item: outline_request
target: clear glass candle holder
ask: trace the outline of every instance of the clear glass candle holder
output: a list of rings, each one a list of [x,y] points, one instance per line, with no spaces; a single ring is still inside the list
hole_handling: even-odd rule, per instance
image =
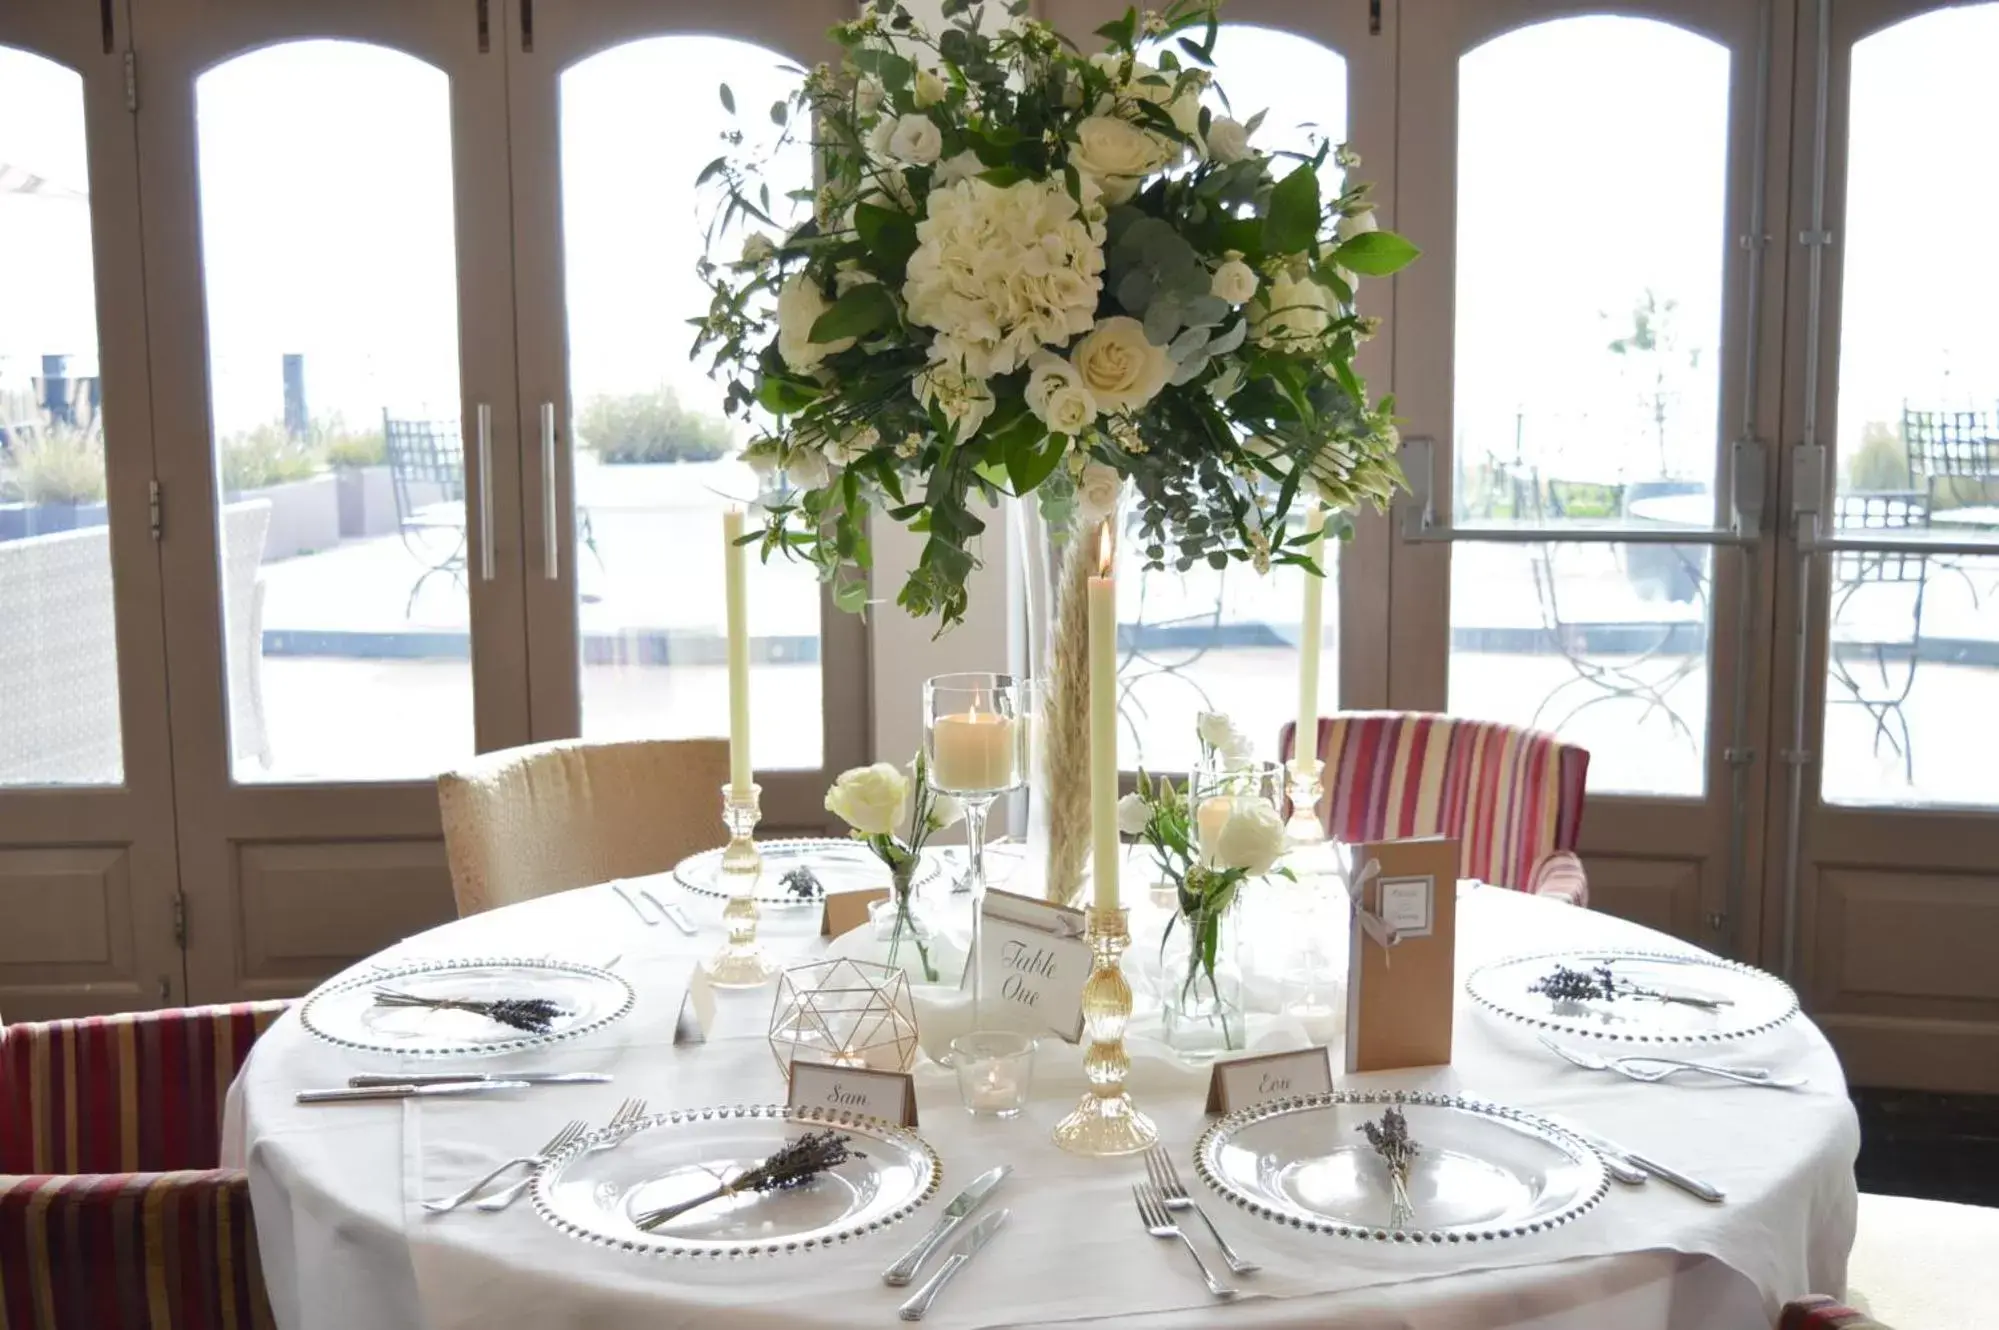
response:
[[[931,786],[957,799],[963,807],[967,842],[967,872],[953,892],[971,896],[973,929],[964,986],[971,991],[976,1007],[982,998],[979,970],[980,906],[985,888],[985,825],[991,805],[1000,795],[1021,786],[1028,763],[1031,692],[1025,683],[1006,673],[969,672],[935,676],[924,683],[924,758]]]
[[[961,1103],[974,1116],[1009,1118],[1016,1116],[1027,1103],[1032,1087],[1035,1040],[1024,1034],[1000,1031],[976,1031],[951,1040],[951,1063],[957,1074]]]

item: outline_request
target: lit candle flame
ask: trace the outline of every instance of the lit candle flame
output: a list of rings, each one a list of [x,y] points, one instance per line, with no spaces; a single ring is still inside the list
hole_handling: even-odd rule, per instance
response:
[[[1112,571],[1114,559],[1114,544],[1111,523],[1107,520],[1100,525],[1099,544],[1099,577],[1109,577]]]

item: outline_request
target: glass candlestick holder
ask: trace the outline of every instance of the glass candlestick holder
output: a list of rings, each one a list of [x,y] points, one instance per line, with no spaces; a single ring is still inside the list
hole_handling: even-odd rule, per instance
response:
[[[1052,1136],[1059,1147],[1079,1155],[1107,1157],[1138,1153],[1158,1141],[1158,1130],[1151,1120],[1134,1106],[1124,1084],[1131,1065],[1123,1043],[1133,1004],[1132,990],[1120,969],[1120,958],[1129,943],[1128,912],[1124,908],[1106,909],[1092,906],[1086,912],[1086,937],[1093,950],[1093,969],[1082,990],[1082,1008],[1088,1043],[1083,1065],[1091,1087],[1074,1110],[1057,1125]]]
[[[1318,758],[1299,756],[1291,759],[1286,765],[1288,780],[1287,794],[1292,807],[1285,831],[1287,845],[1293,848],[1318,846],[1327,839],[1319,811],[1319,803],[1325,793],[1322,785],[1323,763]]]
[[[1027,685],[1008,674],[971,672],[934,676],[924,686],[925,758],[929,781],[936,790],[956,798],[963,808],[967,843],[967,873],[953,888],[953,895],[970,895],[972,910],[971,946],[961,986],[972,992],[975,1011],[982,1001],[979,960],[981,904],[985,889],[986,821],[997,797],[1020,786],[1027,759],[1030,690]]]
[[[722,786],[724,822],[730,837],[722,855],[718,880],[728,896],[722,915],[727,938],[722,948],[702,964],[712,985],[727,988],[755,988],[773,980],[781,968],[766,955],[756,938],[760,913],[755,898],[763,861],[752,835],[760,820],[760,785],[750,784],[745,791],[730,784]]]

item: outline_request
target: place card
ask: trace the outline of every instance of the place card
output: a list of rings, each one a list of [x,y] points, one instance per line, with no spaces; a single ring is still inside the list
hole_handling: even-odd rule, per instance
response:
[[[885,887],[826,894],[824,898],[820,935],[830,937],[842,935],[870,921],[869,909],[872,904],[890,898],[891,889]]]
[[[787,1103],[790,1107],[840,1110],[880,1118],[888,1122],[912,1128],[919,1124],[913,1078],[910,1074],[797,1060],[791,1064]]]
[[[1345,1070],[1350,1073],[1444,1064],[1451,1061],[1456,986],[1455,965],[1456,878],[1459,862],[1458,841],[1431,837],[1362,845],[1355,858],[1359,876],[1350,931]]]
[[[1323,1045],[1305,1049],[1219,1061],[1213,1065],[1206,1107],[1207,1114],[1225,1114],[1273,1099],[1331,1092],[1334,1087],[1329,1052]]]
[[[1070,1043],[1079,1041],[1083,1031],[1081,992],[1092,968],[1093,954],[1084,934],[1084,912],[1046,901],[988,888],[983,898],[980,943],[981,1004],[978,1018],[981,1028],[1014,1030],[1034,1035],[1052,1033]]]

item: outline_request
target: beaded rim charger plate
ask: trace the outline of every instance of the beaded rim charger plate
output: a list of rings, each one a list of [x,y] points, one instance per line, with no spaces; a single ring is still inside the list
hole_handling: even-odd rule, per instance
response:
[[[834,838],[783,838],[756,842],[762,858],[762,870],[753,899],[760,905],[778,907],[819,907],[827,894],[891,886],[890,870],[858,840]],[[674,869],[674,878],[683,888],[703,896],[726,899],[729,893],[719,877],[723,848],[714,848],[685,858]],[[917,869],[913,885],[920,885],[936,877],[940,870],[938,858],[926,852]],[[796,892],[784,883],[785,877],[801,868],[808,869],[819,889]]]
[[[542,1163],[532,1179],[534,1208],[548,1224],[572,1236],[613,1249],[658,1256],[729,1258],[781,1255],[831,1247],[888,1228],[933,1198],[942,1182],[941,1162],[931,1146],[911,1131],[878,1119],[836,1110],[758,1104],[656,1113],[628,1129],[598,1128]],[[828,1127],[847,1135],[856,1157],[794,1189],[726,1197],[681,1214],[649,1231],[638,1226],[637,1216],[701,1196],[760,1163],[791,1138]]]
[[[1209,1127],[1196,1145],[1196,1170],[1210,1188],[1252,1214],[1285,1226],[1336,1236],[1387,1243],[1443,1244],[1525,1237],[1565,1224],[1600,1203],[1608,1189],[1608,1172],[1596,1151],[1552,1123],[1516,1109],[1466,1097],[1425,1092],[1344,1090],[1263,1103],[1224,1117]],[[1359,1128],[1399,1106],[1419,1150],[1408,1177],[1409,1212],[1398,1220],[1389,1170]]]
[[[459,1056],[513,1052],[590,1034],[624,1017],[635,1004],[635,992],[625,978],[599,967],[545,958],[481,958],[407,963],[367,970],[315,991],[300,1009],[301,1024],[318,1038],[341,1047],[413,1057]],[[489,1002],[512,999],[545,999],[559,1008],[546,1032],[524,1030],[473,1011],[378,1005],[374,995],[381,988],[422,998]]]
[[[1782,979],[1757,969],[1709,954],[1587,948],[1514,957],[1480,966],[1467,977],[1466,991],[1476,1002],[1500,1016],[1550,1032],[1634,1043],[1695,1043],[1741,1038],[1764,1032],[1790,1019],[1799,1009],[1797,995]],[[1595,976],[1606,966],[1614,983],[1635,990],[1610,997],[1553,996],[1533,990],[1560,968]]]

